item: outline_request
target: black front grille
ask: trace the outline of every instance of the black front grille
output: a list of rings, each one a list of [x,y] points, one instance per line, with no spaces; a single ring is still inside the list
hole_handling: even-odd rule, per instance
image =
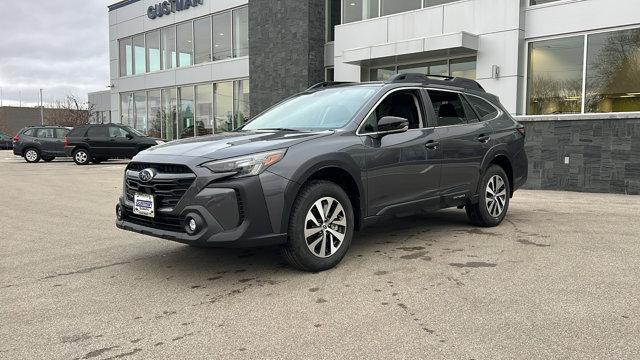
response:
[[[196,179],[195,176],[185,165],[159,164],[132,163],[127,167],[126,178],[126,194],[127,200],[133,202],[135,193],[140,193],[152,195],[155,197],[156,209],[161,208],[174,208]],[[144,182],[139,179],[137,175],[139,171],[148,168],[154,168],[158,173],[155,178],[148,182]]]
[[[151,218],[135,214],[131,211],[129,209],[125,209],[125,214],[126,221],[139,225],[169,231],[185,233],[186,232],[181,219],[175,216],[166,215],[157,213],[155,217]]]
[[[128,170],[139,171],[149,168],[153,168],[160,173],[169,174],[188,174],[193,172],[185,165],[167,164],[145,163],[135,162],[131,162],[127,168]]]

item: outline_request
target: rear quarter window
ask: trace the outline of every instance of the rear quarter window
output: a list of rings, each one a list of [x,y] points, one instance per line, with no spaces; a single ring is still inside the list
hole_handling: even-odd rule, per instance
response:
[[[32,136],[35,136],[35,133],[36,129],[29,129],[25,131],[24,130],[23,135],[34,137]]]
[[[468,96],[469,101],[471,105],[480,118],[480,121],[490,120],[496,117],[499,113],[496,107],[492,105],[487,101],[477,97],[473,96]]]

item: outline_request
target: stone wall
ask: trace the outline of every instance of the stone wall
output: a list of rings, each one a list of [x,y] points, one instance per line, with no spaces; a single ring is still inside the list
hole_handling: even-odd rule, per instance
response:
[[[558,119],[554,120],[527,118],[517,118],[526,128],[526,149],[529,160],[529,176],[525,188],[534,189],[631,194],[640,195],[640,118],[576,119]]]
[[[324,81],[325,5],[324,0],[249,0],[249,45],[250,87],[251,91],[250,104],[252,114],[257,114],[281,100],[303,90],[316,83]]]

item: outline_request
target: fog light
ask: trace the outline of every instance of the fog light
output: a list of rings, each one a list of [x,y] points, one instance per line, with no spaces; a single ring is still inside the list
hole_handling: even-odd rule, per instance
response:
[[[123,213],[122,208],[120,204],[119,204],[117,205],[116,206],[116,214],[117,220],[122,220],[123,218]]]
[[[201,216],[195,213],[190,213],[185,216],[184,227],[185,231],[190,235],[194,235],[201,231],[205,228],[205,223]]]
[[[197,225],[195,219],[191,218],[188,223],[189,229],[191,232],[195,232],[197,229]]]

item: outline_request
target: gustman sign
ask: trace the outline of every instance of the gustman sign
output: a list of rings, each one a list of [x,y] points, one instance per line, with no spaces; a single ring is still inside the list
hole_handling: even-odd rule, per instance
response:
[[[168,0],[155,5],[149,6],[147,13],[148,17],[152,20],[165,15],[169,15],[178,11],[189,9],[191,7],[195,7],[199,5],[203,5],[203,0]]]

